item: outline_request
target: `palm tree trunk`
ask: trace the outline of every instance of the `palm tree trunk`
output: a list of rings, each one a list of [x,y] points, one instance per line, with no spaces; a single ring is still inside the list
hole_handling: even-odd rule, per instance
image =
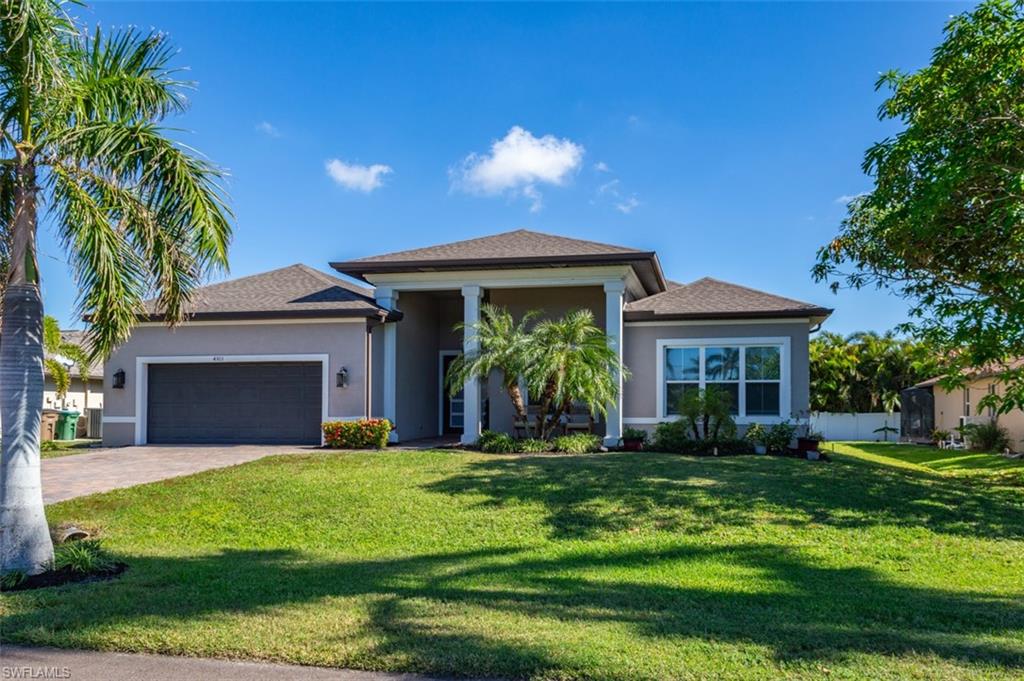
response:
[[[10,272],[3,298],[0,349],[0,483],[0,572],[19,571],[29,574],[41,573],[54,556],[42,497],[40,462],[40,431],[43,395],[43,315],[35,253],[36,225],[36,183],[35,170],[31,162],[22,162],[18,168]]]
[[[521,421],[526,422],[528,418],[527,408],[518,382],[507,384],[506,389],[514,408],[517,421]]]

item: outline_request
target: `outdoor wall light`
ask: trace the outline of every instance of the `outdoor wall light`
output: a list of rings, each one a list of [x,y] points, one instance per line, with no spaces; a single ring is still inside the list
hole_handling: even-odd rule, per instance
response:
[[[125,385],[125,381],[126,375],[124,369],[118,369],[113,375],[113,383],[112,387],[115,389],[124,389]]]
[[[337,387],[342,388],[347,387],[349,378],[347,369],[343,367],[337,372],[336,379],[336,383]]]

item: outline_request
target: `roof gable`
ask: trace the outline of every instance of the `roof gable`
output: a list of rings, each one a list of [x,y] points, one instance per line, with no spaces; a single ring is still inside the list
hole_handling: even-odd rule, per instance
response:
[[[711,278],[706,277],[688,284],[682,284],[661,293],[628,303],[625,309],[627,319],[635,320],[652,319],[682,319],[751,318],[824,317],[831,313],[831,309]]]

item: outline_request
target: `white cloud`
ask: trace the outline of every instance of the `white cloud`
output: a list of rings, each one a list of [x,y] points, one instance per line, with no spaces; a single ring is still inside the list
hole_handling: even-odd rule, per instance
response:
[[[861,192],[856,194],[850,195],[841,195],[835,199],[835,203],[844,205],[848,204],[854,200],[862,197],[867,195],[870,192]]]
[[[262,121],[255,126],[256,130],[271,137],[277,138],[281,136],[280,132],[274,125],[267,121]]]
[[[641,205],[640,201],[634,196],[632,196],[625,200],[615,203],[615,209],[624,214],[630,214],[633,210]]]
[[[515,125],[504,138],[494,141],[488,154],[471,154],[464,159],[460,167],[452,170],[453,186],[472,193],[487,195],[511,194],[523,196],[531,201],[531,211],[536,212],[542,208],[542,197],[537,185],[546,184],[557,186],[564,185],[571,175],[580,168],[585,148],[568,139],[547,135],[539,138],[521,127]]]
[[[618,188],[621,180],[615,179],[598,186],[598,194],[603,195],[609,194],[613,196],[619,196]]]
[[[594,170],[598,172],[602,172],[606,173],[611,172],[611,168],[603,161],[599,161],[593,165]]]
[[[326,162],[325,167],[328,175],[338,184],[348,189],[369,193],[383,185],[383,177],[393,172],[391,167],[381,164],[375,164],[368,166],[347,163],[338,159],[331,159]]]

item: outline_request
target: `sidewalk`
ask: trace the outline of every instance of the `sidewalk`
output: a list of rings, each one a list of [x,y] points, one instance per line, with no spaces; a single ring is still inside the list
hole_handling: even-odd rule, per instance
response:
[[[44,648],[33,648],[0,644],[0,679],[64,679],[70,681],[219,681],[263,681],[269,679],[279,681],[426,681],[427,677],[408,674],[397,674],[330,669],[303,666],[250,662],[241,662],[183,657]]]

